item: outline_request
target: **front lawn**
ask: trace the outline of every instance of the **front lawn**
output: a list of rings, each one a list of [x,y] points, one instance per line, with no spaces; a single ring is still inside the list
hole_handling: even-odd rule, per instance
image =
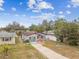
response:
[[[58,43],[53,41],[47,40],[49,41],[45,41],[44,46],[45,46],[60,54],[67,57],[71,59],[79,59],[79,47],[77,45],[77,47],[66,45],[62,43]]]
[[[4,53],[1,52],[0,55],[0,59],[48,59],[45,57],[40,53],[33,47],[29,44],[25,44],[21,43],[23,44],[19,43],[19,44],[13,45],[11,45],[11,48],[8,52],[8,56],[5,56]],[[0,52],[2,49],[3,48],[0,48]]]

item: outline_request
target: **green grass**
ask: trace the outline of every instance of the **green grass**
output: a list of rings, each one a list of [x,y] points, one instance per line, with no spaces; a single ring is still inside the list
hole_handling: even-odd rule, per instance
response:
[[[31,44],[27,44],[21,43],[17,40],[18,43],[15,45],[7,45],[8,49],[9,48],[8,52],[8,56],[5,56],[3,50],[4,52],[4,48],[2,48],[6,45],[1,45],[0,48],[0,59],[48,59],[44,56],[38,51],[33,47],[32,46]]]
[[[58,43],[53,41],[47,40],[49,41],[45,41],[44,46],[45,46],[60,54],[67,57],[71,59],[79,59],[79,46],[74,47],[76,46],[70,46],[62,43]]]

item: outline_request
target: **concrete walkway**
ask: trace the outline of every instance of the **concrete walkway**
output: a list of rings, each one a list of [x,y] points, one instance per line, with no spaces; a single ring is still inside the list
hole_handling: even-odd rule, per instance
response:
[[[67,58],[53,51],[48,48],[45,47],[41,45],[36,43],[32,43],[32,47],[33,46],[40,52],[49,59],[70,59],[68,58]]]

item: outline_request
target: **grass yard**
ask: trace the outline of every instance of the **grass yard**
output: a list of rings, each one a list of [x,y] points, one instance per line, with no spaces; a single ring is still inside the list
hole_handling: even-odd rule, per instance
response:
[[[78,46],[76,47],[71,46],[63,44],[64,43],[57,43],[53,41],[45,41],[44,46],[45,46],[51,49],[56,52],[61,54],[62,55],[67,57],[71,59],[79,59],[79,47]]]
[[[15,45],[11,45],[10,44],[11,48],[8,52],[8,56],[4,56],[4,53],[0,53],[0,59],[48,59],[45,57],[40,53],[33,47],[29,44],[25,44],[21,43],[19,45],[19,43]],[[0,52],[2,50],[1,46],[0,48]]]

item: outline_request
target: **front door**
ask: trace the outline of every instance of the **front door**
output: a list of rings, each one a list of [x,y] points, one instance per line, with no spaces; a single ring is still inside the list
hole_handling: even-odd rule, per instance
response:
[[[30,40],[31,42],[35,42],[36,41],[36,37],[31,37]]]

